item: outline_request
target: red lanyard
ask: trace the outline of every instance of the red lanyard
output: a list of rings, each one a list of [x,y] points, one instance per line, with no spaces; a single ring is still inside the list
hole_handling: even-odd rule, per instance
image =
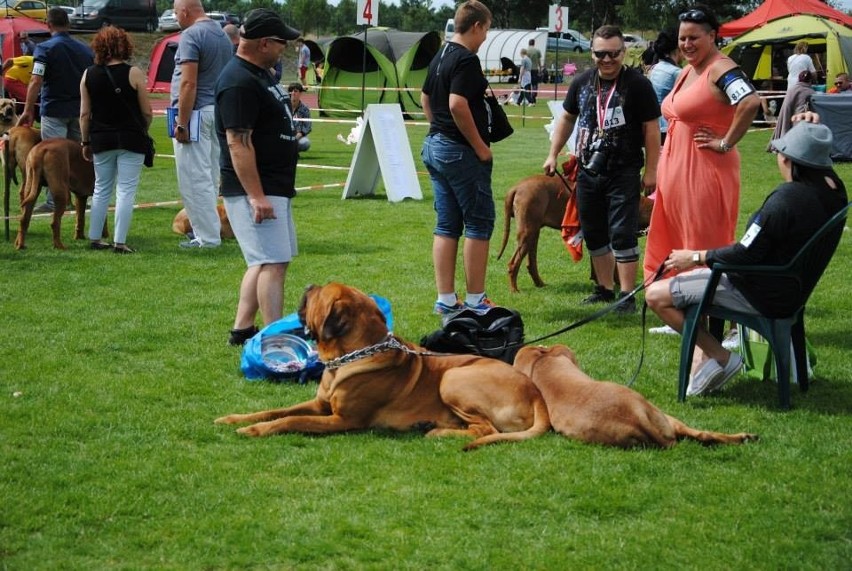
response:
[[[601,92],[600,81],[598,81],[597,88],[597,98],[596,98],[598,118],[598,130],[599,134],[603,133],[607,110],[614,94],[617,83],[616,80],[609,89],[603,107],[601,104]]]

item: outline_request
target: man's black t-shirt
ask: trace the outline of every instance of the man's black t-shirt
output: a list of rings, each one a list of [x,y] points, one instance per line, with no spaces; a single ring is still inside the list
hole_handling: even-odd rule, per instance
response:
[[[641,168],[644,163],[644,138],[643,123],[660,118],[660,108],[652,85],[639,71],[624,67],[615,81],[600,80],[597,69],[587,70],[572,81],[563,104],[564,110],[577,117],[578,135],[576,147],[581,166],[587,164],[592,153],[591,147],[597,139],[602,139],[608,157],[607,172],[613,172],[625,167]],[[603,117],[603,130],[598,130],[600,117]]]
[[[295,175],[298,150],[289,94],[283,86],[277,83],[267,71],[235,55],[220,74],[216,87],[215,124],[221,150],[220,157],[221,179],[220,189],[223,196],[237,196],[246,194],[235,172],[228,149],[225,133],[226,129],[252,129],[251,139],[256,155],[256,162],[264,193],[273,196],[293,197],[295,193]]]
[[[447,42],[430,64],[427,77],[422,90],[428,96],[432,119],[429,134],[440,133],[456,141],[471,146],[457,127],[450,112],[449,105],[450,94],[460,95],[466,98],[479,134],[485,142],[489,144],[488,129],[488,117],[484,97],[488,82],[483,74],[478,56],[460,44]]]

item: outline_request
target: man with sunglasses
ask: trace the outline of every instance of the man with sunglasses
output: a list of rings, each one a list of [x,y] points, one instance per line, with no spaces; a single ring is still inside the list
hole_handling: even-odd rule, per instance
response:
[[[241,345],[258,331],[255,320],[259,311],[264,325],[280,319],[283,312],[284,281],[289,262],[297,253],[297,242],[290,201],[295,195],[295,178],[298,155],[297,127],[293,117],[293,109],[289,92],[267,72],[282,56],[288,41],[299,37],[299,32],[287,26],[275,10],[260,8],[248,12],[242,27],[237,53],[223,69],[215,86],[215,129],[222,152],[221,163],[221,192],[228,217],[247,266],[240,286],[238,306],[229,341],[230,345]]]
[[[180,243],[181,248],[211,248],[220,246],[220,223],[217,211],[219,146],[213,129],[214,115],[214,88],[220,72],[233,56],[233,44],[218,22],[208,18],[200,0],[174,0],[174,14],[182,30],[175,55],[175,65],[171,83],[170,103],[177,111],[173,127],[174,135],[173,143],[179,191],[193,230],[194,239]],[[190,116],[195,116],[200,125],[191,129],[199,134],[197,140],[190,140]]]
[[[852,83],[850,83],[848,73],[839,73],[836,77],[834,82],[834,86],[829,89],[827,93],[835,94],[852,92]]]
[[[578,134],[576,146],[580,169],[577,179],[577,201],[581,227],[598,281],[594,292],[583,303],[607,303],[615,300],[613,273],[616,269],[622,299],[634,288],[639,256],[637,236],[640,190],[652,191],[656,184],[656,169],[660,151],[659,106],[652,84],[638,71],[623,65],[625,50],[623,35],[617,27],[606,25],[595,31],[592,41],[592,56],[596,67],[573,79],[563,105],[565,110],[555,126],[549,154],[544,164],[545,174],[555,174],[559,154],[577,122]],[[629,298],[622,301],[616,310],[621,313],[634,313],[636,300]]]

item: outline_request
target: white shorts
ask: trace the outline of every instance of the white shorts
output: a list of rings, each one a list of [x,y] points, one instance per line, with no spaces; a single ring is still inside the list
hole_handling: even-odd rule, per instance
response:
[[[258,224],[254,222],[253,212],[247,196],[223,197],[225,208],[232,228],[248,267],[267,264],[289,263],[298,252],[295,228],[292,216],[291,200],[285,197],[271,196],[267,197],[273,207],[277,218],[265,220]]]

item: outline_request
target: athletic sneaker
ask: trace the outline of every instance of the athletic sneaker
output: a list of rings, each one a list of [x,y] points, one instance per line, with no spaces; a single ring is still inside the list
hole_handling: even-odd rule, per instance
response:
[[[486,311],[491,308],[497,305],[490,300],[485,295],[478,304],[470,304],[466,302],[463,305],[464,309],[469,309],[478,312],[482,312]]]
[[[678,332],[666,324],[665,326],[648,328],[648,333],[652,334],[678,335]]]
[[[709,359],[691,376],[687,391],[687,396],[694,396],[703,394],[707,392],[713,384],[717,382],[724,374],[724,370],[715,359]]]
[[[207,249],[220,247],[218,244],[206,243],[201,242],[198,238],[195,238],[190,240],[181,242],[179,244],[180,247],[186,249],[203,248]]]
[[[448,305],[438,300],[435,302],[433,310],[434,313],[440,315],[452,315],[461,311],[465,308],[463,305],[457,301],[454,305]]]
[[[585,305],[599,303],[610,303],[615,301],[615,295],[613,291],[608,289],[598,284],[591,295],[583,299],[581,303]]]
[[[619,294],[619,300],[618,304],[614,310],[613,309],[614,313],[624,315],[634,314],[636,311],[636,301],[634,297],[627,298],[628,294],[624,292]]]
[[[711,392],[721,390],[726,383],[730,380],[740,371],[743,366],[743,358],[737,353],[731,352],[728,362],[723,369],[723,373],[707,388],[707,392]]]

